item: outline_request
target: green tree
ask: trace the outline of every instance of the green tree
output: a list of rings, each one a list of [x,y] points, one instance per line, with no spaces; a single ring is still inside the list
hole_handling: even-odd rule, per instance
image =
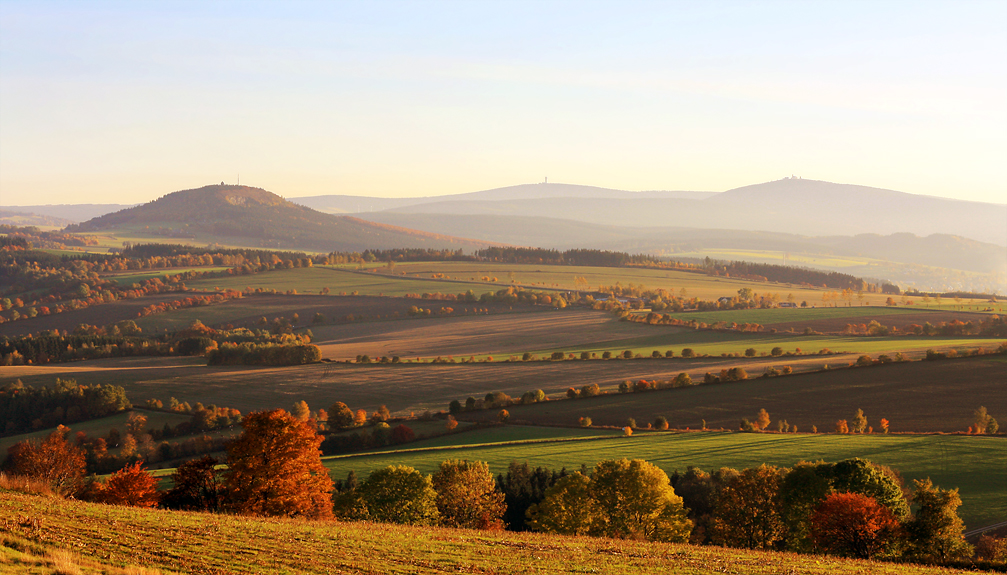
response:
[[[368,518],[375,521],[415,525],[433,525],[438,523],[440,518],[436,502],[437,498],[430,476],[425,476],[413,468],[405,466],[389,466],[373,472],[356,490],[367,509]]]
[[[782,480],[780,471],[775,467],[763,465],[757,468],[746,469],[728,483],[721,491],[713,519],[712,532],[712,540],[716,543],[734,547],[757,549],[766,549],[774,547],[786,534],[786,526],[783,521],[780,491]]]
[[[962,504],[957,489],[946,490],[936,487],[929,478],[925,480],[914,480],[915,490],[913,501],[919,508],[915,516],[904,524],[909,542],[909,557],[915,560],[930,563],[943,563],[958,559],[966,559],[972,555],[972,546],[967,543],[963,535],[964,524],[957,514],[957,508]]]
[[[436,504],[441,516],[442,524],[446,526],[477,529],[503,529],[502,517],[505,510],[503,493],[496,491],[494,478],[485,462],[473,462],[457,460],[443,461],[432,479],[433,486],[437,493]]]
[[[854,458],[836,462],[826,471],[830,476],[834,491],[857,493],[874,498],[877,502],[888,508],[897,519],[904,520],[909,514],[909,507],[902,490],[901,480],[895,472],[888,467],[882,466],[860,458]]]
[[[811,516],[820,503],[832,492],[828,465],[800,462],[787,472],[781,484],[781,499],[783,520],[787,528],[785,547],[790,550],[801,552],[811,552],[815,546],[811,533]]]
[[[687,542],[694,523],[688,519],[680,497],[676,495],[666,474],[658,467],[644,460],[619,459],[599,462],[596,466],[589,487],[590,496],[606,514],[605,534],[611,537],[628,538],[641,537],[650,541]]]

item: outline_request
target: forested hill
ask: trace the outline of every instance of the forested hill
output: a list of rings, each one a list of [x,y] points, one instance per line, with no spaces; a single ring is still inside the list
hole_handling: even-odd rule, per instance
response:
[[[149,203],[107,214],[67,228],[71,232],[94,232],[102,230],[133,230],[141,233],[173,238],[192,239],[258,247],[328,251],[341,251],[401,247],[460,248],[471,250],[494,245],[490,242],[471,240],[365,221],[355,218],[329,215],[290,202],[266,190],[244,186],[212,185],[199,188],[171,193]]]

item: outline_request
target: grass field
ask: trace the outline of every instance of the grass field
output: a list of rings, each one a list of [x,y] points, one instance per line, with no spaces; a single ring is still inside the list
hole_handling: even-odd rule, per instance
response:
[[[328,287],[334,296],[344,292],[348,295],[357,292],[361,295],[403,296],[410,293],[436,292],[457,294],[473,289],[477,295],[501,288],[489,285],[474,285],[456,282],[419,279],[371,273],[363,273],[337,266],[316,266],[311,268],[297,268],[286,270],[276,270],[252,275],[219,277],[196,280],[186,283],[187,287],[198,289],[228,288],[242,290],[247,287],[279,290],[283,292],[293,289],[300,293],[318,294],[323,288]]]
[[[385,524],[319,522],[149,510],[64,501],[0,491],[0,570],[24,573],[123,573],[126,567],[135,566],[181,573],[355,574],[418,575],[448,573],[523,574],[592,573],[606,575],[650,575],[667,572],[700,575],[729,572],[739,575],[782,573],[797,575],[823,575],[837,573],[869,573],[878,575],[963,573],[939,568],[848,560],[839,558],[594,538],[555,536],[530,533],[488,532],[426,527],[418,528]],[[63,556],[77,569],[56,569],[60,550],[70,550]],[[144,573],[134,567],[130,573]]]
[[[138,272],[133,271],[107,274],[102,274],[102,278],[114,281],[121,286],[129,286],[135,283],[154,278],[163,278],[168,275],[174,275],[191,271],[204,272],[215,272],[230,269],[227,267],[218,267],[209,266],[205,267],[183,268],[176,268]]]
[[[709,472],[722,467],[744,468],[765,464],[789,467],[800,461],[832,461],[860,457],[893,467],[908,481],[928,477],[944,488],[958,487],[964,504],[958,511],[969,527],[978,527],[1004,520],[1007,513],[1007,463],[1007,439],[999,437],[924,435],[849,435],[700,432],[641,432],[631,437],[519,443],[504,445],[470,445],[451,450],[435,448],[411,450],[407,452],[368,454],[324,459],[333,477],[343,478],[351,469],[362,475],[388,465],[409,465],[425,473],[433,473],[444,459],[486,460],[494,473],[504,472],[512,461],[558,469],[579,469],[582,464],[592,467],[598,461],[622,457],[648,460],[669,473],[695,465]],[[486,439],[493,440],[493,431],[505,440],[511,435],[507,428],[494,428]]]
[[[802,331],[804,326],[812,327],[816,331],[840,331],[849,323],[868,323],[873,319],[884,325],[899,327],[915,323],[920,325],[928,321],[933,324],[940,322],[949,322],[956,319],[963,321],[975,321],[988,319],[986,315],[946,310],[929,309],[923,306],[893,307],[879,305],[861,306],[855,304],[852,306],[803,308],[784,308],[671,313],[671,317],[685,321],[693,320],[710,324],[721,321],[729,323],[757,323],[767,327],[786,329],[792,326],[797,330]]]

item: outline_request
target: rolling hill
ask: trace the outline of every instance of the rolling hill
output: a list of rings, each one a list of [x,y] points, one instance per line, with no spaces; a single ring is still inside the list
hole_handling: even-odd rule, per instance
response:
[[[486,241],[470,240],[434,233],[417,231],[386,224],[365,221],[357,218],[325,214],[290,202],[266,190],[244,186],[213,185],[200,188],[175,192],[148,203],[100,216],[66,228],[71,232],[128,231],[135,234],[178,239],[196,239],[235,245],[321,251],[351,251],[372,248],[416,247],[474,250],[492,244]]]
[[[7,206],[0,206],[1,211],[17,212],[65,220],[69,223],[77,223],[109,213],[132,207],[137,204],[126,205],[120,204],[57,204],[51,205]]]

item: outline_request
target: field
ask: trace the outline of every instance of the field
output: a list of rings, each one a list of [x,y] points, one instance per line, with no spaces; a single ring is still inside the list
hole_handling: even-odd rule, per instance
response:
[[[89,504],[0,491],[0,569],[47,575],[58,573],[55,563],[64,549],[63,560],[84,567],[75,573],[121,573],[128,565],[184,573],[357,573],[394,575],[452,573],[512,574],[590,573],[624,575],[670,572],[698,575],[728,572],[744,575],[772,572],[805,575],[861,572],[881,575],[962,573],[939,568],[867,562],[825,557],[670,544],[501,532],[486,532],[438,528],[416,528],[386,524],[317,522],[150,510]]]
[[[82,324],[103,326],[125,320],[138,320],[138,314],[145,307],[163,302],[183,299],[191,294],[173,292],[154,295],[133,299],[125,299],[110,303],[92,306],[84,309],[26,319],[0,324],[0,336],[14,337],[47,330],[59,329],[72,332],[76,327]]]
[[[473,289],[477,295],[501,288],[493,285],[474,285],[466,283],[386,275],[350,270],[342,266],[317,266],[309,268],[298,268],[266,272],[257,274],[200,279],[186,282],[188,288],[210,290],[217,288],[243,290],[247,287],[269,289],[285,292],[293,289],[300,293],[318,294],[323,288],[328,287],[333,295],[344,293],[351,296],[354,291],[364,295],[402,296],[412,293],[437,292],[457,294]]]
[[[374,329],[371,323],[362,324],[347,319],[348,314],[358,318],[362,316],[368,321],[402,319],[403,323],[383,321],[378,326],[415,326],[416,321],[430,322],[429,318],[413,319],[408,314],[409,309],[414,306],[431,309],[435,314],[443,308],[452,308],[455,315],[475,314],[476,306],[489,314],[549,311],[544,307],[516,306],[493,303],[486,304],[370,296],[290,295],[252,294],[239,299],[213,305],[178,310],[137,319],[137,324],[146,331],[178,330],[188,326],[196,319],[211,327],[227,324],[261,330],[260,318],[265,317],[270,321],[277,317],[292,319],[294,313],[299,314],[298,327],[309,327],[318,339],[326,330],[339,329],[353,333],[362,330]],[[315,313],[322,313],[326,323],[318,325],[311,323]],[[344,328],[334,328],[329,324],[353,324]]]
[[[69,424],[72,432],[84,431],[90,436],[95,437],[106,436],[112,427],[125,434],[127,418],[130,412],[122,412],[107,417]],[[191,419],[187,414],[170,413],[159,411],[153,411],[135,408],[135,411],[147,417],[146,429],[161,429],[167,423],[173,426]],[[0,464],[7,458],[7,449],[18,442],[35,438],[45,438],[56,429],[51,428],[30,433],[4,437],[0,437]]]
[[[614,392],[621,380],[668,380],[685,371],[700,381],[704,373],[740,364],[754,377],[767,366],[791,365],[796,370],[820,369],[824,363],[843,364],[856,358],[839,356],[790,358],[633,360],[448,364],[411,364],[389,365],[319,364],[286,368],[206,367],[200,358],[125,358],[43,366],[5,367],[0,385],[17,377],[29,385],[51,385],[56,377],[74,378],[81,384],[108,383],[124,386],[134,404],[153,398],[213,404],[248,411],[289,406],[303,399],[315,410],[341,400],[354,408],[374,409],[383,403],[399,415],[445,410],[449,402],[500,390],[514,397],[538,388],[555,398],[563,395],[567,388],[593,384]],[[644,424],[656,414],[668,416],[674,426],[697,428],[704,417],[710,426],[734,428],[742,417],[752,418],[761,407],[807,431],[813,424],[825,431],[839,418],[849,419],[856,408],[863,408],[873,424],[885,416],[896,431],[963,431],[970,423],[973,409],[984,404],[995,416],[1007,412],[1007,396],[1001,391],[1007,364],[1000,357],[899,364],[665,391],[512,408],[512,418],[573,424],[578,416],[597,414],[597,421],[621,424],[630,416]],[[547,409],[563,410],[547,414],[537,411]]]
[[[930,309],[920,306],[905,307],[871,306],[854,305],[850,307],[785,308],[673,313],[667,315],[685,321],[693,320],[710,324],[721,321],[732,323],[758,323],[767,328],[774,328],[781,331],[791,329],[802,331],[806,326],[820,332],[840,332],[848,324],[866,324],[873,320],[889,327],[902,327],[913,324],[948,322],[956,320],[977,322],[988,318],[987,314]]]
[[[202,266],[204,267],[180,268],[175,268],[159,270],[143,271],[132,271],[102,274],[101,277],[115,282],[121,286],[129,286],[149,279],[158,278],[162,279],[166,276],[195,271],[196,272],[217,272],[229,269],[225,267]]]
[[[709,472],[725,466],[740,469],[765,464],[789,467],[800,461],[836,461],[857,456],[897,469],[906,481],[928,477],[944,488],[958,487],[964,504],[958,512],[969,527],[978,527],[1002,521],[1007,513],[1007,458],[1007,442],[1004,438],[932,435],[848,435],[700,432],[640,432],[631,437],[587,438],[563,441],[465,446],[450,450],[432,448],[382,454],[346,456],[323,459],[333,477],[342,478],[352,469],[361,475],[388,465],[409,465],[425,473],[433,473],[443,459],[485,460],[493,473],[503,473],[511,462],[527,462],[532,466],[545,466],[551,469],[579,469],[582,464],[591,467],[600,460],[619,458],[646,459],[670,474],[693,465]],[[504,439],[508,436],[507,427],[500,430]]]

